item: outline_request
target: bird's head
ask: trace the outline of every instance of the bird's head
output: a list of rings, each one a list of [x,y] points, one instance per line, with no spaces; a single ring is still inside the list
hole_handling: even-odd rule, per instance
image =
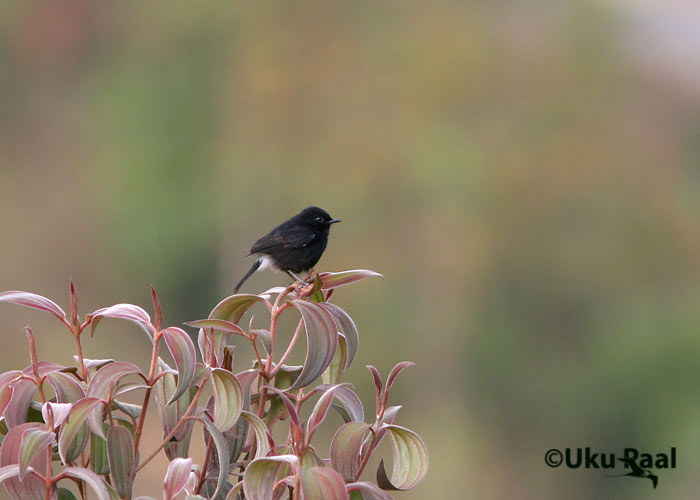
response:
[[[319,229],[328,229],[333,224],[341,221],[338,219],[334,219],[324,210],[318,207],[312,206],[304,209],[300,214],[301,218],[307,223],[312,226]]]

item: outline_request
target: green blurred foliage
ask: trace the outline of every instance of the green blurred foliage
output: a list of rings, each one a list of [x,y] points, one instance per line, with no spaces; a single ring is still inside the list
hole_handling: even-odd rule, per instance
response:
[[[67,306],[67,279],[76,279],[83,313],[122,300],[148,305],[148,286],[156,286],[169,324],[204,317],[250,265],[243,257],[254,239],[308,204],[317,204],[345,222],[334,227],[321,271],[366,267],[385,274],[385,279],[338,291],[335,299],[357,321],[361,336],[360,359],[349,375],[371,406],[371,381],[362,364],[375,364],[383,373],[403,358],[418,362],[393,389],[405,406],[397,421],[421,433],[431,452],[431,471],[421,486],[396,498],[474,498],[617,498],[686,497],[695,491],[699,437],[700,295],[700,108],[696,94],[677,90],[672,77],[641,71],[627,41],[630,24],[623,9],[596,2],[303,2],[97,3],[81,0],[5,2],[0,9],[0,231],[0,288],[38,291]],[[660,472],[660,493],[643,484],[607,479],[593,471],[551,470],[542,463],[546,449],[589,446],[611,452],[628,445],[657,452],[678,445],[682,468]],[[37,335],[40,355],[68,363],[73,349],[42,316],[3,307],[3,337],[11,347],[0,353],[2,369],[23,367],[25,352],[20,327],[30,321]],[[148,347],[139,332],[109,324],[86,349],[92,357],[115,357]],[[245,287],[251,292],[284,283],[286,278],[269,274],[254,277]],[[163,471],[154,466],[142,493],[157,495]]]

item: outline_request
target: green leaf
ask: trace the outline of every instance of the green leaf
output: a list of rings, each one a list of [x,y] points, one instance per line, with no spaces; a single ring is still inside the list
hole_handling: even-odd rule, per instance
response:
[[[210,377],[212,382],[214,398],[214,424],[220,431],[224,432],[232,427],[240,415],[243,408],[244,400],[243,390],[238,380],[231,372],[218,368],[212,370]]]
[[[83,481],[93,489],[97,493],[99,500],[110,500],[110,495],[105,485],[99,476],[98,476],[93,472],[87,469],[79,467],[68,467],[58,476],[59,478],[65,476],[77,479]]]
[[[301,490],[304,500],[348,500],[348,496],[343,479],[339,474],[330,468],[322,467],[313,467],[308,469],[303,468],[300,475],[301,481]]]
[[[278,456],[255,459],[250,463],[245,471],[243,479],[243,488],[246,500],[268,500],[272,499],[275,485],[278,481],[290,475],[291,468],[297,461],[297,457],[293,455],[282,455]]]
[[[326,370],[322,373],[322,382],[325,384],[333,384],[338,383],[346,365],[347,359],[347,343],[344,336],[339,333],[338,336],[338,347],[332,361]]]
[[[107,451],[107,441],[93,433],[91,436],[91,457],[90,464],[93,471],[97,474],[109,474],[109,465]]]
[[[301,373],[294,383],[288,390],[294,390],[309,385],[317,379],[331,363],[338,345],[338,336],[335,322],[329,312],[319,304],[298,300],[288,302],[300,311],[305,327],[307,342],[307,351],[304,364]]]
[[[163,437],[169,434],[183,416],[197,390],[196,386],[192,386],[189,391],[168,406],[166,403],[174,393],[176,388],[175,376],[171,374],[167,373],[159,377],[154,385],[153,392],[156,402],[161,424],[163,428]],[[165,445],[164,450],[167,457],[171,460],[177,457],[187,457],[188,455],[191,436],[191,430],[194,423],[191,419],[180,427],[171,441]]]
[[[333,437],[330,450],[332,466],[342,477],[346,481],[351,482],[357,480],[360,461],[360,455],[363,445],[370,435],[370,425],[363,422],[349,422],[340,427]]]
[[[74,404],[66,419],[61,426],[59,433],[59,437],[58,448],[61,459],[65,465],[74,460],[82,451],[88,437],[87,428],[81,431],[86,420],[93,411],[101,411],[97,407],[102,403],[99,399],[92,397],[87,397]],[[100,426],[103,425],[100,418]]]
[[[221,319],[236,324],[250,307],[259,302],[265,302],[265,299],[257,295],[240,294],[230,296],[224,299],[218,304],[213,309],[210,313],[208,319]]]
[[[191,385],[194,377],[196,359],[195,348],[193,343],[188,334],[181,329],[176,327],[171,327],[166,329],[162,332],[167,346],[176,364],[178,373],[178,379],[176,391],[168,402],[168,405],[183,395]]]
[[[192,467],[192,460],[188,458],[176,458],[169,463],[164,480],[163,490],[164,498],[166,500],[172,500],[184,489],[190,474]]]
[[[135,467],[132,436],[127,429],[115,425],[110,428],[107,435],[107,451],[110,471],[113,485],[121,498],[130,498],[133,486]]]
[[[352,270],[335,273],[328,272],[319,274],[323,283],[322,288],[325,290],[332,289],[351,284],[369,277],[377,277],[384,278],[381,274],[368,270]]]
[[[119,386],[121,378],[134,374],[146,379],[140,369],[132,363],[117,361],[106,365],[98,370],[90,381],[87,391],[87,397],[96,398],[105,403],[110,401],[114,390]],[[102,415],[96,412],[92,414],[88,420],[91,431],[101,437],[105,438],[102,427]]]
[[[205,329],[209,329],[213,328],[214,330],[231,333],[244,336],[244,337],[248,338],[248,336],[242,328],[232,322],[220,319],[205,319],[201,320],[197,320],[189,322],[185,322],[184,324],[192,327]]]
[[[58,488],[58,500],[78,500],[73,493],[69,490],[61,487],[62,488]]]
[[[388,431],[392,438],[392,444],[394,464],[391,480],[387,477],[383,459],[380,463],[377,473],[377,483],[383,490],[407,490],[416,486],[423,478],[427,472],[429,460],[427,449],[422,439],[414,431],[395,425],[382,426]]]
[[[326,387],[321,396],[315,405],[307,421],[306,435],[307,443],[311,441],[313,435],[317,427],[321,424],[330,408],[335,392],[341,387],[346,387],[350,384],[342,384]]]

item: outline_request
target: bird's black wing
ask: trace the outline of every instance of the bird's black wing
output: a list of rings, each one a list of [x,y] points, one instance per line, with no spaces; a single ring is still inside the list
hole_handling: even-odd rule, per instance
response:
[[[315,233],[304,227],[298,226],[285,226],[283,225],[276,228],[267,235],[255,242],[250,251],[250,254],[261,253],[273,253],[279,250],[300,248],[306,246],[316,237]]]

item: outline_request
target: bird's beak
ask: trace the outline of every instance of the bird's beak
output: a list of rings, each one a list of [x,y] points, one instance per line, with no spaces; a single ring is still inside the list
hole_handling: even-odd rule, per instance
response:
[[[337,223],[342,221],[339,219],[333,219],[329,221],[329,224],[332,224]]]

